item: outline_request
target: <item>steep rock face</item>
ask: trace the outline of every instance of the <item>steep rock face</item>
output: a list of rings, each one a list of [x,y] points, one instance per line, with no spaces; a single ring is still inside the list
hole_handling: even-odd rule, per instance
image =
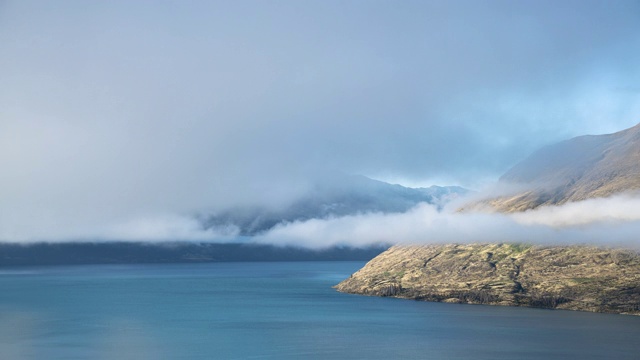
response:
[[[509,195],[485,200],[480,202],[502,212],[524,211],[543,205],[555,205],[597,197],[604,197],[620,192],[640,189],[640,124],[614,134],[581,136],[543,148],[515,166],[500,178],[500,183],[517,187],[522,190]]]
[[[600,312],[625,313],[640,315],[640,255],[634,251],[583,246],[544,247],[515,244],[480,244],[458,245],[442,245],[412,246],[394,246],[369,262],[366,266],[336,286],[339,291],[356,294],[397,297],[421,300],[480,304],[541,307]]]

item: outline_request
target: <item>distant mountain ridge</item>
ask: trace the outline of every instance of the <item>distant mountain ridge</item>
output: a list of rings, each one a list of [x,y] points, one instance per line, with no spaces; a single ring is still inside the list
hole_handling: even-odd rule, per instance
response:
[[[228,209],[212,215],[204,215],[199,218],[205,228],[236,226],[242,236],[229,243],[186,242],[131,242],[114,240],[102,242],[82,241],[77,242],[20,244],[14,243],[0,243],[0,267],[15,266],[89,264],[172,263],[247,261],[320,261],[369,260],[386,249],[386,245],[375,245],[364,247],[334,246],[322,249],[311,249],[293,246],[280,246],[252,243],[249,237],[268,230],[279,224],[310,219],[342,216],[370,212],[404,212],[424,201],[439,206],[467,192],[464,188],[454,186],[448,187],[410,188],[394,185],[360,176],[349,176],[318,183],[312,194],[302,198],[285,208],[277,210],[256,207]]]
[[[484,202],[499,211],[506,212],[522,211],[544,205],[556,205],[598,197],[606,197],[616,193],[640,189],[640,124],[631,128],[611,134],[581,136],[542,148],[506,172],[499,180],[502,184],[515,186],[524,189],[511,195],[490,199]]]
[[[294,247],[286,247],[263,244],[239,243],[164,242],[156,243],[109,241],[103,242],[35,243],[31,244],[0,243],[0,267],[96,264],[140,264],[163,263],[193,263],[253,261],[257,262],[280,261],[364,261],[373,258],[385,249],[381,246],[373,246],[366,248],[342,247],[333,247],[317,250]]]
[[[321,219],[373,212],[392,213],[400,213],[405,212],[421,203],[427,203],[441,206],[451,200],[468,193],[466,189],[456,186],[433,186],[426,188],[410,188],[395,184],[391,184],[361,176],[346,176],[335,180],[318,183],[310,194],[299,199],[290,205],[282,209],[270,209],[263,207],[240,207],[227,209],[213,214],[205,214],[200,217],[205,228],[222,228],[232,226],[237,227],[240,235],[247,236],[255,235],[267,231],[279,224],[312,219]]]

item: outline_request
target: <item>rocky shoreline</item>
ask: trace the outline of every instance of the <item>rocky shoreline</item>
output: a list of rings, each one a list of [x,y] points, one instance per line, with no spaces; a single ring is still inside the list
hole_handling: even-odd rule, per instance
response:
[[[446,245],[394,246],[372,260],[364,267],[336,286],[339,292],[376,296],[386,296],[427,301],[531,307],[640,315],[640,255],[637,251],[577,245],[571,246],[535,246],[519,244],[447,244]]]

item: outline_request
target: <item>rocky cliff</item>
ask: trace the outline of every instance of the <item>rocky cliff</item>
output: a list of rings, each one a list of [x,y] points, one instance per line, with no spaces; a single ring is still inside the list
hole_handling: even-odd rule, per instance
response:
[[[516,244],[480,244],[458,245],[442,245],[414,246],[395,246],[373,259],[363,268],[336,286],[339,291],[364,295],[389,296],[420,300],[459,303],[524,306],[640,315],[640,255],[634,251],[583,246],[565,246],[547,247]]]

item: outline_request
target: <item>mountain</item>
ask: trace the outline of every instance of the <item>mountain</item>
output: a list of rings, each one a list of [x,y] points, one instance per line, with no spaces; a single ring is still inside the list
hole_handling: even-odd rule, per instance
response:
[[[465,194],[469,191],[457,186],[418,188],[411,188],[375,180],[362,176],[345,176],[337,179],[317,183],[312,192],[282,209],[271,209],[263,207],[240,207],[228,209],[213,214],[201,215],[200,218],[205,228],[228,227],[238,227],[240,235],[248,236],[255,235],[268,230],[279,224],[312,219],[320,219],[373,212],[394,213],[406,212],[420,203],[428,203],[440,206],[457,197]]]
[[[514,244],[479,244],[461,245],[449,244],[422,246],[395,246],[373,259],[363,268],[336,286],[339,291],[366,295],[389,296],[421,300],[479,304],[525,306],[599,312],[626,313],[640,315],[640,255],[634,251],[583,246],[534,246]]]
[[[20,244],[0,243],[0,266],[80,264],[162,263],[249,261],[308,261],[369,260],[384,251],[386,247],[378,246],[359,248],[336,246],[321,250],[253,244],[247,238],[238,242],[224,244],[189,242],[148,243],[126,242],[84,242]],[[205,228],[222,227],[238,227],[240,235],[251,236],[267,230],[279,224],[316,218],[335,217],[368,212],[405,212],[423,201],[440,206],[448,201],[466,193],[465,189],[453,186],[449,187],[410,188],[390,184],[360,176],[345,176],[317,183],[313,192],[282,209],[274,209],[255,207],[238,207],[198,217]]]
[[[447,244],[418,246],[395,246],[379,255],[350,277],[336,286],[339,291],[367,295],[390,296],[420,300],[499,305],[528,306],[603,312],[626,313],[640,315],[640,255],[637,251],[577,245],[571,246],[534,246],[519,244]],[[464,211],[488,205],[501,212],[523,211],[544,205],[551,206],[640,189],[640,125],[613,134],[593,136],[582,136],[543,148],[512,168],[499,179],[500,186],[519,189],[508,196],[494,197],[464,207]]]
[[[542,148],[504,174],[499,180],[501,187],[513,187],[521,190],[506,196],[486,200],[482,203],[489,205],[498,211],[509,212],[526,210],[545,205],[555,205],[597,197],[606,197],[615,193],[640,189],[640,124],[631,128],[611,134],[581,136]]]

